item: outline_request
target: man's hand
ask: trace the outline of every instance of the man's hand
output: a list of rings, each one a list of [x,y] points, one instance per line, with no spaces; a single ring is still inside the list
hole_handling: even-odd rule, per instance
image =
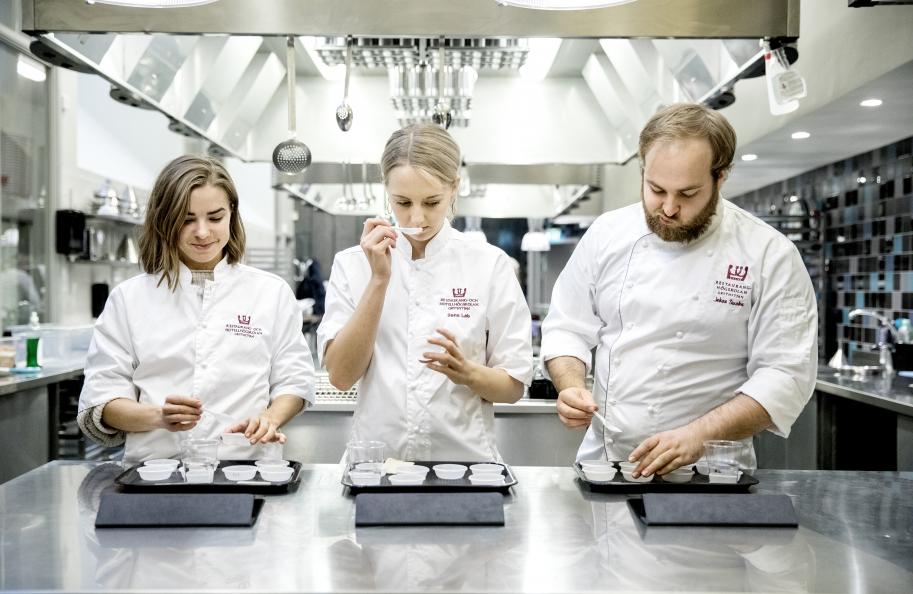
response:
[[[191,430],[196,426],[200,419],[202,412],[202,402],[198,399],[189,396],[175,395],[168,395],[160,411],[159,425],[163,428],[171,432],[177,432]]]
[[[251,446],[260,443],[277,443],[284,444],[286,441],[286,436],[279,431],[280,424],[273,419],[266,410],[259,415],[251,417],[231,427],[226,431],[229,433],[238,433],[243,432],[246,438],[250,440]]]
[[[556,407],[561,422],[568,428],[584,428],[590,425],[593,411],[599,410],[590,391],[582,388],[572,387],[560,391]]]
[[[645,439],[629,456],[629,462],[640,461],[632,474],[635,478],[639,476],[651,476],[656,473],[662,475],[682,466],[696,461],[702,456],[704,436],[695,428],[691,424],[671,430],[662,432]]]

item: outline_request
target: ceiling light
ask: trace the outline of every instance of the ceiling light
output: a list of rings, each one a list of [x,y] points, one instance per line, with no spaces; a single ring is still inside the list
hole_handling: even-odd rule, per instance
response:
[[[317,49],[319,41],[317,37],[309,36],[301,36],[298,39],[318,71],[325,80],[332,81],[340,81],[344,79],[345,75],[345,64],[343,63],[332,65],[328,65],[319,55]]]
[[[37,61],[20,53],[17,62],[17,73],[23,77],[36,82],[42,82],[46,80],[46,69],[44,65]]]
[[[198,6],[215,2],[218,0],[85,0],[89,4],[97,4],[95,3],[123,6],[142,8],[172,8]]]
[[[865,100],[861,101],[859,105],[865,107],[877,107],[882,105],[883,101],[880,99],[875,98],[865,99]]]
[[[757,154],[748,153],[742,155],[741,158],[742,161],[753,161],[757,160],[758,156]]]
[[[796,140],[800,140],[809,138],[810,137],[810,133],[806,131],[798,131],[791,134],[791,138]]]
[[[636,0],[495,0],[498,4],[523,8],[547,10],[578,10],[602,8],[624,4],[635,1]]]
[[[526,80],[537,81],[543,80],[546,76],[554,61],[561,44],[561,39],[555,38],[534,38],[529,40],[529,51],[525,64],[519,68],[519,72],[522,78]]]

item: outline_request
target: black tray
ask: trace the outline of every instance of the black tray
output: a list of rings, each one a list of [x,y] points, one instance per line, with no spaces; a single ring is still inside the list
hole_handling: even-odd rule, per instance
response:
[[[136,470],[143,464],[135,465],[118,476],[115,481],[122,491],[143,492],[204,492],[267,493],[286,493],[300,481],[301,463],[297,461],[289,461],[289,466],[294,469],[290,480],[279,482],[265,482],[257,474],[252,481],[244,481],[238,482],[227,479],[221,471],[222,467],[236,465],[254,465],[254,460],[220,460],[219,465],[215,472],[212,483],[186,483],[178,470],[172,473],[171,477],[162,481],[149,482],[142,479]]]
[[[650,482],[640,483],[631,482],[624,480],[617,462],[612,462],[618,470],[611,481],[592,481],[587,479],[579,463],[575,462],[573,467],[578,476],[578,480],[593,492],[625,494],[634,493],[659,492],[719,493],[737,493],[748,492],[751,487],[759,483],[758,479],[743,471],[737,483],[728,484],[724,483],[710,483],[708,476],[696,472],[688,483],[675,483],[663,481],[661,477],[655,475]]]
[[[445,461],[418,461],[414,464],[426,466],[430,469],[421,485],[394,485],[389,482],[388,475],[384,475],[379,485],[355,485],[350,481],[348,468],[343,474],[341,482],[353,494],[365,492],[498,492],[507,495],[511,487],[517,484],[517,480],[511,469],[507,464],[501,463],[504,467],[505,481],[503,485],[478,485],[471,483],[468,477],[472,472],[467,468],[473,464],[487,462]],[[466,466],[467,470],[462,479],[446,480],[437,477],[432,467],[438,464],[460,464]]]

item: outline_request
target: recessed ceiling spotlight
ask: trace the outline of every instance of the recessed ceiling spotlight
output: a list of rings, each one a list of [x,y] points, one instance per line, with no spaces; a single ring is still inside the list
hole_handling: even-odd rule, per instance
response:
[[[877,107],[882,105],[883,101],[881,99],[873,98],[869,98],[871,99],[866,99],[860,102],[860,106],[867,107]]]
[[[791,134],[791,138],[796,140],[807,139],[810,137],[810,133],[806,131],[798,131]]]
[[[748,153],[742,155],[741,158],[742,161],[753,161],[757,160],[758,156],[757,154]]]

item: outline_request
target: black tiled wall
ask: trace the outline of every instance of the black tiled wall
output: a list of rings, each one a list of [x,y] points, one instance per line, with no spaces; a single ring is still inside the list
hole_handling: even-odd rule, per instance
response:
[[[913,318],[913,145],[913,138],[907,138],[872,151],[833,163],[749,193],[729,199],[743,208],[769,219],[796,212],[795,203],[807,205],[812,228],[798,242],[818,292],[820,326],[819,331],[820,355],[823,363],[841,346],[846,354],[856,357],[857,362],[874,351],[877,323],[867,316],[849,322],[848,315],[853,308],[871,308],[891,319],[902,317]]]

